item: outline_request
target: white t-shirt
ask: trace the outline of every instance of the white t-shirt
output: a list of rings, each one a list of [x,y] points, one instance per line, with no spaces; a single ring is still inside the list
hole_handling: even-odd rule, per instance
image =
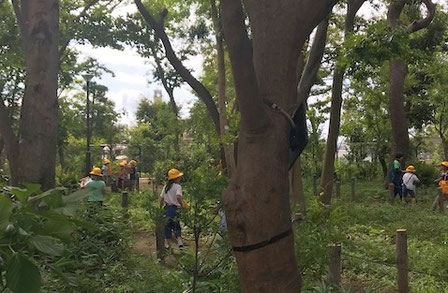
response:
[[[415,191],[415,187],[416,189],[415,183],[421,182],[420,181],[417,176],[413,173],[409,172],[406,172],[403,176],[402,181],[403,179],[403,184],[405,185],[408,190],[412,190]]]
[[[160,195],[161,198],[163,198],[166,205],[176,205],[177,207],[181,207],[181,205],[178,200],[177,198],[178,196],[182,197],[182,188],[179,184],[175,183],[173,183],[171,187],[167,193],[165,193],[165,187],[167,186],[164,186],[162,191]]]

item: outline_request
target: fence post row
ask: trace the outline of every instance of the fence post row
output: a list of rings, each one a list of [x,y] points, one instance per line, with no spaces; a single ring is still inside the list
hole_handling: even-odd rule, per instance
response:
[[[407,242],[407,233],[406,229],[398,229],[396,232],[396,253],[397,267],[397,271],[398,293],[409,293],[408,265],[408,261]]]

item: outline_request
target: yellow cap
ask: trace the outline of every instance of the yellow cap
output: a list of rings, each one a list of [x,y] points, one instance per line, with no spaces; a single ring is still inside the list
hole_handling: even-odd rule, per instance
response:
[[[112,162],[108,159],[104,159],[103,162],[103,164],[107,165],[105,164],[109,164]]]
[[[131,160],[130,163],[131,165],[136,166],[137,164],[137,162],[135,160]]]
[[[406,172],[415,172],[416,170],[414,166],[411,165],[406,168]]]
[[[100,168],[93,168],[91,172],[88,174],[102,177],[102,172]]]
[[[120,162],[120,166],[124,167],[125,166],[127,165],[127,161],[126,160],[122,160],[124,161]]]
[[[448,161],[444,161],[440,163],[439,166],[443,166],[448,168]]]
[[[171,180],[178,178],[184,175],[183,173],[176,169],[170,169],[168,172],[168,179]]]

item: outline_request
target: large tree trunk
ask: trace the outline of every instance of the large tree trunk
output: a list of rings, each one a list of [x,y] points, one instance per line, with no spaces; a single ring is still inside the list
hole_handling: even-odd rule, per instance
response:
[[[404,84],[407,72],[407,67],[401,59],[398,59],[390,62],[389,96],[390,94],[389,103],[389,109],[392,132],[392,159],[396,153],[401,153],[404,157],[402,161],[403,168],[409,151],[409,144],[408,121],[405,110],[403,90],[404,90]]]
[[[321,202],[325,204],[331,204],[332,191],[334,176],[334,165],[337,148],[337,141],[339,136],[342,104],[342,92],[345,69],[341,65],[337,63],[334,70],[332,90],[329,130],[327,140],[323,167],[321,176],[320,191],[322,192],[320,198]],[[345,30],[344,28],[345,40],[349,34],[352,33],[354,28],[354,20],[357,12],[366,0],[349,0],[347,6],[347,12],[345,20]]]
[[[49,189],[55,185],[55,172],[58,118],[57,95],[57,78],[59,66],[58,59],[58,40],[59,8],[57,0],[43,0],[41,1],[13,1],[14,8],[20,29],[25,51],[25,62],[26,68],[25,91],[22,104],[19,137],[15,137],[11,127],[11,121],[5,117],[0,117],[2,121],[8,124],[0,127],[0,131],[6,142],[11,169],[12,183],[16,185],[23,182],[41,183],[43,189]],[[0,110],[0,116],[4,115],[5,109]],[[1,104],[0,108],[5,108]]]
[[[290,184],[290,200],[293,206],[299,205],[302,213],[304,216],[306,213],[306,200],[303,183],[302,176],[301,159],[300,155],[289,172]]]
[[[295,293],[300,291],[299,274],[294,254],[294,244],[291,225],[288,191],[289,123],[280,113],[265,106],[264,99],[269,100],[289,112],[293,110],[297,95],[297,63],[300,51],[311,30],[326,16],[334,3],[322,0],[310,1],[295,1],[248,0],[244,1],[250,21],[252,44],[248,38],[242,6],[240,0],[226,0],[221,2],[225,37],[229,50],[238,102],[241,115],[241,128],[238,145],[237,169],[223,197],[227,216],[230,240],[238,266],[242,292],[270,292]]]
[[[390,61],[389,92],[389,112],[391,121],[392,133],[392,143],[391,162],[393,159],[395,154],[399,153],[403,154],[402,167],[404,167],[409,150],[409,144],[408,121],[406,115],[405,108],[404,95],[403,95],[405,79],[407,74],[407,66],[402,59],[398,58]],[[396,29],[401,26],[400,17],[405,5],[411,1],[407,0],[394,0],[389,4],[387,16],[387,23],[392,29]],[[411,34],[428,26],[432,21],[435,15],[435,4],[430,1],[432,0],[422,0],[428,10],[426,17],[420,20],[412,21],[407,28],[407,32]]]

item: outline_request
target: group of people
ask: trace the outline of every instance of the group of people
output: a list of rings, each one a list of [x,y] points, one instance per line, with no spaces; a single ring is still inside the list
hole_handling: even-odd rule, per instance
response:
[[[416,204],[416,187],[420,182],[420,180],[416,174],[416,168],[412,165],[407,166],[406,170],[402,170],[401,165],[403,158],[403,154],[397,154],[395,157],[392,168],[389,174],[389,180],[390,184],[393,184],[393,199],[398,195],[401,201],[406,202],[410,201],[412,204]],[[444,202],[448,200],[448,161],[442,161],[439,165],[441,173],[439,178],[434,181],[438,186],[438,194],[433,204],[433,210],[438,204],[441,210],[444,210]]]
[[[164,216],[166,220],[164,234],[167,248],[171,246],[171,242],[175,239],[178,247],[181,248],[184,246],[181,235],[181,228],[179,220],[179,213],[181,209],[188,208],[188,204],[182,199],[182,188],[180,184],[180,180],[184,174],[175,168],[168,171],[168,180],[166,185],[164,186],[160,195],[160,208],[164,208]],[[110,160],[105,159],[102,168],[94,167],[88,175],[82,179],[80,185],[81,189],[87,189],[89,193],[87,202],[101,206],[103,205],[104,197],[106,190],[106,183],[111,181],[112,170]],[[119,167],[116,173],[118,186],[123,186],[125,180],[129,178],[131,182],[136,179],[136,163],[133,159],[129,164],[125,161],[120,162]]]
[[[103,206],[104,196],[106,192],[106,187],[111,185],[112,189],[119,188],[123,189],[127,188],[131,191],[133,191],[135,187],[137,176],[137,162],[132,159],[129,163],[125,160],[121,161],[118,168],[114,174],[110,159],[104,159],[102,168],[94,167],[85,177],[81,179],[80,186],[81,189],[87,189],[89,192],[88,197],[88,201]],[[115,175],[115,180],[113,175]]]
[[[137,163],[135,160],[131,160],[129,163],[125,160],[120,162],[118,168],[114,174],[110,159],[104,159],[102,168],[101,169],[103,179],[106,183],[106,185],[111,186],[114,190],[119,188],[123,190],[126,188],[133,192],[136,184],[137,176]],[[115,175],[115,178],[112,176]]]

